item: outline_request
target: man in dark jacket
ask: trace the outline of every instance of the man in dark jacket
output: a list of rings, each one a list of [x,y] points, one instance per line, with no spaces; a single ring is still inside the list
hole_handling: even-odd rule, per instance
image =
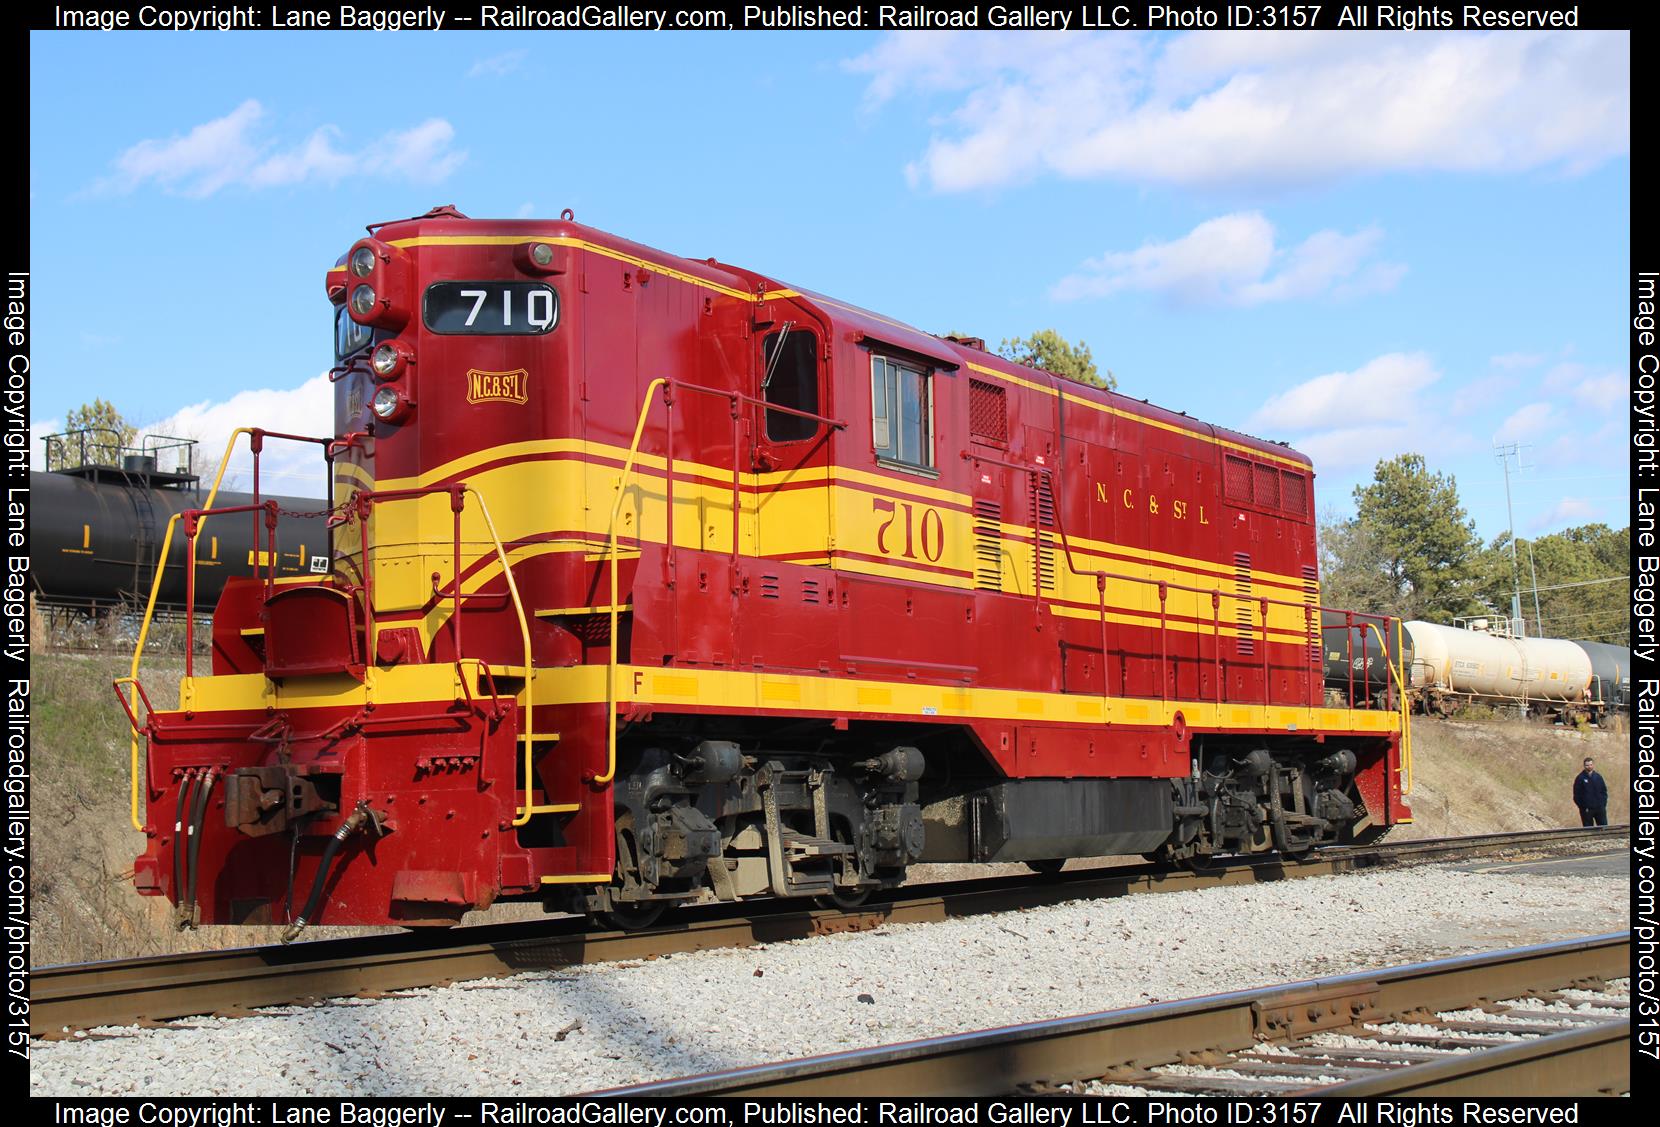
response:
[[[1575,779],[1573,789],[1574,801],[1580,812],[1583,826],[1606,826],[1607,787],[1603,777],[1593,769],[1593,759],[1588,757],[1583,762],[1583,770]]]

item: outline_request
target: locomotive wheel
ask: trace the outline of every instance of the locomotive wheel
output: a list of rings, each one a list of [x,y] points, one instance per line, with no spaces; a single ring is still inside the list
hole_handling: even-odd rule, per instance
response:
[[[850,911],[865,905],[874,889],[868,887],[849,890],[835,889],[827,895],[814,898],[821,907]]]
[[[1052,876],[1060,873],[1066,862],[1067,858],[1050,858],[1052,859],[1029,860],[1022,862],[1030,869],[1037,874]]]
[[[645,930],[657,923],[668,907],[667,901],[613,901],[610,908],[600,913],[600,918],[617,930],[628,932]]]

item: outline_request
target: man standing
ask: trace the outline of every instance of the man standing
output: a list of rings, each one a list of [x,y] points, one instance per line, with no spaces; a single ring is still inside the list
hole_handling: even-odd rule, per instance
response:
[[[1593,769],[1593,759],[1588,757],[1583,760],[1583,770],[1575,779],[1573,789],[1574,801],[1580,812],[1583,826],[1606,826],[1607,789],[1603,777]]]

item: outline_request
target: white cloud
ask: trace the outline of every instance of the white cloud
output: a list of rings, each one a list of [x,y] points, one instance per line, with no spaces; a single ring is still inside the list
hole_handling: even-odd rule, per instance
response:
[[[1490,408],[1516,387],[1516,381],[1508,376],[1490,375],[1472,381],[1457,389],[1448,405],[1448,413],[1453,416],[1464,416]]]
[[[1107,296],[1128,290],[1153,291],[1181,304],[1221,304],[1247,306],[1328,294],[1345,297],[1392,288],[1406,271],[1403,265],[1369,262],[1383,234],[1375,226],[1348,236],[1334,230],[1320,230],[1295,246],[1279,250],[1274,226],[1258,211],[1229,214],[1203,222],[1186,235],[1164,243],[1148,243],[1134,251],[1110,253],[1083,263],[1080,270],[1060,280],[1051,290],[1057,300]]]
[[[1553,367],[1545,377],[1543,385],[1547,391],[1559,393],[1565,392],[1578,402],[1598,412],[1614,411],[1625,402],[1629,394],[1630,387],[1627,375],[1619,371],[1611,371],[1595,376],[1585,365],[1574,362],[1564,362]]]
[[[434,118],[406,130],[389,132],[359,148],[341,147],[342,131],[333,125],[320,126],[301,142],[287,145],[264,136],[266,112],[259,102],[249,98],[226,115],[169,138],[141,140],[114,159],[114,173],[92,187],[94,191],[127,193],[147,185],[194,198],[204,198],[233,185],[253,189],[292,185],[312,181],[334,184],[348,175],[364,175],[431,183],[445,178],[466,159],[465,151],[453,149],[454,129],[446,120]]]
[[[516,210],[514,215],[518,218],[529,218],[534,216],[536,209],[534,203],[530,201],[525,201]]]
[[[1495,356],[1491,358],[1490,362],[1493,367],[1506,370],[1535,367],[1543,362],[1543,357],[1537,354],[1515,352]]]
[[[1548,402],[1539,401],[1527,404],[1510,414],[1500,425],[1494,436],[1495,440],[1503,442],[1514,442],[1541,434],[1551,426],[1556,410],[1555,406]]]
[[[1531,531],[1538,533],[1548,529],[1559,529],[1587,523],[1598,515],[1599,509],[1588,500],[1574,497],[1563,497],[1547,515],[1532,522]]]
[[[491,77],[502,77],[517,71],[528,56],[528,50],[520,49],[477,60],[468,71],[468,78]]]
[[[1360,426],[1383,421],[1408,421],[1424,415],[1416,394],[1442,378],[1427,355],[1420,353],[1391,353],[1377,358],[1351,372],[1334,372],[1310,379],[1270,398],[1251,418],[1249,427],[1297,431]]]
[[[256,425],[266,430],[319,437],[333,435],[333,390],[325,372],[294,388],[243,390],[224,400],[206,400],[184,407],[143,431],[198,440],[198,467],[209,474],[223,455],[228,438],[236,427]],[[261,490],[304,497],[321,497],[324,492],[324,472],[320,446],[270,439],[261,455]],[[251,460],[244,437],[227,471],[225,487],[246,490],[251,484]]]
[[[1624,32],[1442,34],[1212,33],[1182,36],[1103,34],[893,34],[845,66],[869,77],[865,104],[872,110],[908,93],[955,102],[907,173],[912,182],[946,192],[993,187],[1043,175],[1150,183],[1283,186],[1367,173],[1434,170],[1489,171],[1546,168],[1578,174],[1630,149],[1630,36]]]
[[[1247,421],[1247,431],[1290,439],[1296,448],[1309,456],[1323,472],[1372,467],[1378,459],[1413,450],[1434,452],[1441,457],[1474,444],[1448,421],[1447,412],[1424,392],[1443,378],[1428,355],[1420,353],[1393,353],[1380,356],[1353,370],[1328,373],[1303,382],[1270,397]]]

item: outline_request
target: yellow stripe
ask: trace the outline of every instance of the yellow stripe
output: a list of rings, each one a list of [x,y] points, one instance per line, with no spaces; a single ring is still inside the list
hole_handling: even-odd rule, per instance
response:
[[[619,666],[618,701],[670,708],[716,707],[756,713],[888,714],[920,720],[998,720],[1048,724],[1170,726],[1179,711],[1190,729],[1202,730],[1267,729],[1388,734],[1399,730],[1399,713],[1372,710],[1120,697],[920,684],[914,682],[685,668]],[[404,666],[376,670],[374,696],[378,704],[414,703],[447,698],[455,692],[455,668],[448,664]],[[538,707],[602,703],[605,699],[605,666],[536,669],[534,691]],[[194,680],[194,708],[199,712],[265,708],[268,682],[261,675],[221,675]],[[369,690],[351,677],[290,679],[276,689],[282,709],[363,705]],[[477,694],[476,673],[468,669],[469,688]]]
[[[1121,409],[1108,404],[1067,391],[1063,391],[997,369],[970,362],[966,366],[977,372],[1050,396],[1061,395],[1066,402],[1078,404],[1109,415],[1174,433],[1207,443],[1241,451],[1256,457],[1273,461],[1307,472],[1311,469],[1306,463],[1261,450],[1257,448]]]
[[[573,237],[516,234],[512,235],[421,236],[391,241],[389,245],[401,248],[448,246],[507,246],[536,243],[577,248],[622,262],[645,267],[669,277],[737,299],[757,303],[768,300],[801,296],[793,289],[778,289],[757,293],[733,288],[686,272],[658,261],[630,255],[604,245]],[[331,272],[344,266],[330,267]]]
[[[384,490],[424,488],[451,477],[462,477],[475,467],[489,462],[530,459],[543,454],[571,453],[619,461],[624,453],[620,448],[579,439],[563,438],[534,440],[501,445],[463,455],[415,477],[370,481],[371,486]],[[902,478],[845,467],[814,467],[809,469],[740,474],[740,484],[748,491],[786,484],[825,481],[832,487],[841,482],[866,484],[899,495],[940,501],[967,509],[972,505],[971,495]],[[1077,554],[1116,554],[1201,574],[1203,578],[1220,581],[1226,578],[1208,573],[1228,570],[1227,564],[1068,534],[1067,541]],[[676,474],[699,478],[729,493],[732,477],[730,470],[677,458],[675,465]],[[1253,578],[1302,590],[1302,577],[1253,569]],[[637,466],[666,473],[666,458],[640,453]],[[1030,535],[1030,526],[1004,522],[999,526],[1004,534]],[[1053,545],[1058,554],[1062,547],[1057,533]],[[610,472],[611,467],[593,467],[602,472]],[[746,513],[754,499],[746,497]],[[516,539],[525,532],[516,532],[507,538]],[[686,486],[677,483],[677,496]]]

